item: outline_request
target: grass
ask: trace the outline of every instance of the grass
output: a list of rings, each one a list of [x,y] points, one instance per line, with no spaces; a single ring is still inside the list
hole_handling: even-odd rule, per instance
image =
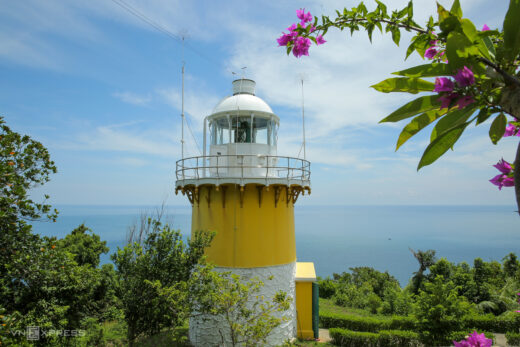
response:
[[[320,298],[319,301],[319,308],[320,312],[327,312],[339,314],[346,314],[356,316],[365,317],[369,317],[388,318],[388,316],[373,314],[365,310],[356,308],[346,307],[336,305],[332,299],[328,299]]]

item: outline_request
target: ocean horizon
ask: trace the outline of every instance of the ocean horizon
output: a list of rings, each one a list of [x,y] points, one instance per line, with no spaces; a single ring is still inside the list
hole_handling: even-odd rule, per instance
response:
[[[409,250],[435,250],[438,259],[443,258],[455,263],[466,261],[471,265],[477,256],[486,261],[496,260],[500,262],[508,253],[513,252],[520,256],[520,226],[516,206],[446,205],[368,205],[364,206],[354,205],[330,206],[295,205],[296,248],[298,261],[314,261],[317,275],[323,277],[347,271],[352,267],[369,266],[381,271],[387,271],[399,280],[404,287],[419,265]],[[33,222],[33,231],[45,236],[63,237],[79,225],[83,223],[106,241],[110,251],[101,258],[102,263],[110,262],[110,255],[125,245],[129,226],[138,222],[141,213],[154,211],[157,206],[71,205],[55,205],[60,213],[57,222]],[[166,206],[163,220],[182,232],[185,237],[189,236],[191,228],[191,206]]]

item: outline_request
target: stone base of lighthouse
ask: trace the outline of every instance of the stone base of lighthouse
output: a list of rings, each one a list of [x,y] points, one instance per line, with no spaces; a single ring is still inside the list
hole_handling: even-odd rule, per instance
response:
[[[274,313],[277,317],[285,316],[290,319],[273,330],[267,338],[267,346],[278,346],[291,339],[296,336],[296,318],[295,285],[296,262],[288,264],[275,266],[251,268],[225,268],[221,267],[215,268],[216,271],[227,272],[231,272],[238,275],[246,281],[252,278],[257,278],[265,284],[260,290],[259,296],[263,295],[266,300],[272,299],[277,291],[283,291],[292,298],[290,308],[283,313]],[[189,320],[189,333],[190,341],[195,347],[204,346],[230,346],[229,329],[223,316],[208,316],[202,317],[198,316]],[[224,337],[224,343],[221,342]]]

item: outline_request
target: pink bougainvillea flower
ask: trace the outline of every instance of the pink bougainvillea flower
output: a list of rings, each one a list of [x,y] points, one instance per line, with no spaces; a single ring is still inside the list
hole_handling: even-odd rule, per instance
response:
[[[486,338],[484,334],[479,334],[475,331],[470,335],[466,338],[467,339],[459,342],[453,341],[455,347],[491,347],[493,342],[492,339],[490,339]]]
[[[441,109],[445,108],[449,108],[453,100],[457,99],[460,96],[456,93],[449,93],[447,94],[441,95],[438,99],[441,103]]]
[[[501,190],[503,186],[507,187],[511,187],[514,186],[514,179],[504,174],[501,174],[494,177],[490,180],[491,183],[497,186],[498,186],[499,190]]]
[[[316,39],[316,44],[319,45],[326,43],[327,41],[323,39],[322,35],[321,34],[317,36]]]
[[[475,83],[475,80],[473,72],[468,68],[465,65],[462,69],[458,70],[458,71],[454,77],[459,86],[463,87],[471,85]]]
[[[505,132],[503,136],[505,137],[514,136],[519,136],[520,138],[520,129],[516,127],[516,126],[512,124],[508,124],[506,127],[506,128]],[[520,293],[519,294],[520,296]]]
[[[486,338],[484,333],[480,334],[478,334],[475,330],[467,339],[471,346],[480,347],[491,347],[493,342],[492,339],[490,339]]]
[[[277,41],[280,47],[281,46],[287,46],[287,44],[293,40],[293,38],[291,34],[284,34],[278,38]]]
[[[310,22],[314,19],[313,18],[310,12],[305,13],[305,9],[300,9],[296,11],[297,16],[301,21],[302,26],[305,23]]]
[[[496,164],[492,166],[499,170],[502,174],[509,174],[512,170],[511,164],[502,158],[497,164]]]
[[[456,102],[460,110],[467,106],[475,102],[475,101],[472,96],[468,95],[465,95],[458,99]]]
[[[444,77],[440,77],[442,78],[436,78],[435,81],[435,87],[433,91],[438,92],[442,92],[444,91],[449,92],[453,91],[454,87],[454,85],[453,81],[448,78]]]
[[[425,51],[424,56],[429,59],[433,59],[437,54],[438,52],[436,48],[434,47],[430,47]]]
[[[294,42],[293,55],[298,58],[302,56],[303,55],[308,56],[308,51],[311,44],[311,40],[309,38],[301,37],[297,37]]]
[[[297,25],[294,23],[289,27],[286,29],[291,33],[295,33],[297,34],[295,30],[297,29]]]
[[[481,30],[482,31],[488,31],[491,29],[486,25],[488,24],[484,24]]]

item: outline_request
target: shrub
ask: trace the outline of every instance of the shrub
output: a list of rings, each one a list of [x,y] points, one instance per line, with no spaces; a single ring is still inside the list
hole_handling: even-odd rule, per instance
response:
[[[387,321],[380,319],[372,317],[362,317],[340,314],[326,312],[320,315],[320,325],[325,328],[340,328],[358,331],[369,332],[377,332],[386,328],[385,324],[388,325]]]
[[[335,294],[336,290],[336,286],[335,282],[331,279],[327,277],[327,278],[318,280],[319,292],[319,297],[322,298],[329,298],[333,296]]]
[[[326,312],[320,313],[320,325],[324,328],[342,328],[356,331],[371,332],[377,332],[383,330],[416,330],[416,326],[415,319],[412,317],[395,316],[391,318],[362,317],[343,314],[339,314]]]
[[[519,346],[520,344],[520,333],[516,332],[507,332],[505,335],[507,342],[508,345],[513,346]]]
[[[466,330],[475,330],[492,331],[498,333],[504,333],[516,330],[519,325],[518,319],[509,317],[497,317],[492,314],[488,314],[486,315],[469,315],[463,318],[463,325]]]
[[[331,328],[329,331],[333,343],[340,346],[350,346],[355,347],[359,346],[370,347],[388,347],[392,346],[413,347],[420,346],[419,335],[416,333],[409,331],[399,331],[383,330],[378,333],[352,331],[347,329],[335,328]]]
[[[360,346],[369,347],[378,347],[379,333],[362,332],[352,331],[344,329],[337,328],[333,328],[328,331],[332,339],[332,343],[339,346],[356,347]]]
[[[412,331],[398,330],[383,330],[379,332],[379,347],[386,347],[395,346],[410,347],[421,346],[418,334]]]

